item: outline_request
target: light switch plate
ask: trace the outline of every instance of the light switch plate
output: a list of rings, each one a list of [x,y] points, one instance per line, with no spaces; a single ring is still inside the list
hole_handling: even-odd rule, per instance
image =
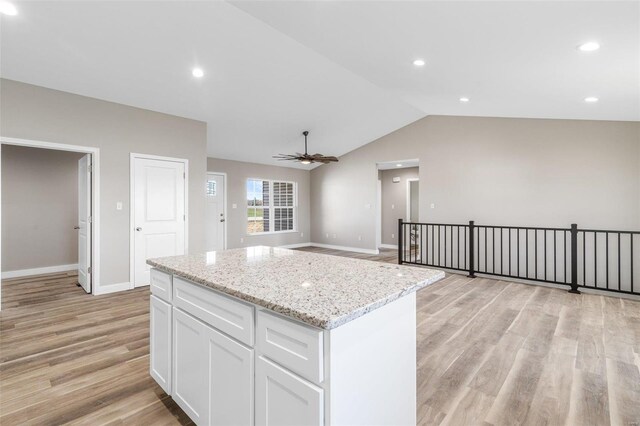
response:
[[[232,209],[236,209],[237,208],[237,204],[233,203],[232,205]]]
[[[123,208],[123,203],[121,202],[117,202],[116,205],[116,210],[122,210]]]

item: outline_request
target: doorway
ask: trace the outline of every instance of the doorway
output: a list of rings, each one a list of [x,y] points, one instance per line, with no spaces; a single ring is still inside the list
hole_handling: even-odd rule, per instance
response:
[[[0,178],[0,193],[2,197],[2,211],[0,215],[2,246],[0,250],[0,266],[3,280],[47,274],[65,274],[77,276],[77,282],[86,293],[99,293],[99,149],[97,148],[4,137],[0,137],[0,162],[4,161],[3,176],[4,180]]]
[[[207,235],[206,242],[208,251],[224,250],[226,246],[226,174],[212,172],[207,174],[206,199],[206,223]]]
[[[131,281],[134,287],[150,285],[150,268],[146,261],[150,258],[181,255],[186,254],[188,221],[187,210],[187,202],[188,160],[172,158],[131,154],[131,250]]]
[[[398,220],[419,222],[419,163],[417,159],[377,163],[378,173],[378,202],[377,226],[379,237],[378,248],[387,249],[397,249],[398,239]]]

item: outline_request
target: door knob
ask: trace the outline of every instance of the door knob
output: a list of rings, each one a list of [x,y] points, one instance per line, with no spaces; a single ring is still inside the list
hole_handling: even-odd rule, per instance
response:
[[[143,230],[142,229],[141,227],[137,227],[136,230],[137,231],[139,232]]]
[[[223,218],[219,220],[221,221],[219,222],[225,222],[225,219]]]
[[[74,226],[74,230],[79,230],[80,228],[80,226]]]

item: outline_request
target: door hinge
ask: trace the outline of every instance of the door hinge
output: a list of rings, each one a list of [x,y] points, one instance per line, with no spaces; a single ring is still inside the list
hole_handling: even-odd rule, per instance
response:
[[[89,164],[88,167],[88,173],[92,173],[93,169],[93,165],[91,164]]]
[[[183,221],[186,221],[186,215],[183,215]]]
[[[183,179],[186,179],[186,172],[183,172]]]
[[[92,216],[89,216],[87,220],[89,222],[87,223],[92,223]]]
[[[90,265],[88,268],[88,274],[91,274],[92,273],[92,269]]]

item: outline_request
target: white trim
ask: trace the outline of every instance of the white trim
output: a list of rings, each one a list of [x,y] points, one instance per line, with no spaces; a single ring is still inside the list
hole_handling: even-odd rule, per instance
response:
[[[184,181],[184,213],[185,217],[184,226],[184,255],[188,254],[189,215],[188,205],[189,179],[189,160],[180,158],[159,156],[155,155],[135,153],[130,153],[130,180],[129,184],[130,190],[130,205],[129,203],[130,217],[129,223],[130,229],[130,254],[129,261],[130,265],[129,278],[129,282],[116,285],[123,286],[126,284],[130,286],[122,289],[133,289],[135,286],[135,246],[134,242],[135,236],[135,211],[134,186],[135,180],[134,176],[135,170],[135,159],[145,159],[183,163],[185,176]]]
[[[56,143],[0,136],[0,146],[3,144],[48,149],[76,152],[91,154],[92,158],[92,256],[91,260],[92,276],[92,294],[99,294],[100,290],[100,250],[101,246],[100,241],[100,157],[100,149],[95,147]],[[1,212],[0,214],[0,226],[1,224]],[[0,183],[0,193],[1,191],[1,181]],[[0,150],[0,159],[1,157],[1,148]]]
[[[397,245],[389,244],[380,244],[379,247],[381,248],[392,249],[396,249],[398,248]]]
[[[290,249],[306,247],[311,247],[312,245],[312,243],[308,242],[306,243],[299,243],[286,245],[276,246],[279,248]]]
[[[225,218],[224,226],[224,230],[223,249],[226,250],[227,248],[228,221],[228,214],[227,205],[228,197],[227,190],[228,182],[228,177],[226,172],[221,172],[207,171],[207,176],[212,175],[222,175],[224,178],[224,183],[223,187],[224,195],[224,220]],[[246,190],[246,185],[245,188]]]
[[[405,221],[410,222],[411,222],[411,196],[410,183],[413,182],[418,181],[419,183],[419,178],[407,178],[406,181],[407,190],[406,195],[406,217]]]
[[[344,246],[333,245],[317,243],[310,243],[310,246],[317,247],[337,250],[348,251],[367,254],[379,254],[379,249],[372,250],[374,249],[368,249],[352,247]]]
[[[99,291],[99,292],[93,294],[97,295],[101,295],[113,293],[128,290],[132,288],[132,283],[130,282],[125,282],[121,283],[113,284],[102,286]]]
[[[1,277],[3,279],[9,279],[22,277],[54,273],[63,272],[73,271],[78,269],[78,264],[69,264],[67,265],[61,265],[45,267],[26,269],[10,271],[2,272]]]

